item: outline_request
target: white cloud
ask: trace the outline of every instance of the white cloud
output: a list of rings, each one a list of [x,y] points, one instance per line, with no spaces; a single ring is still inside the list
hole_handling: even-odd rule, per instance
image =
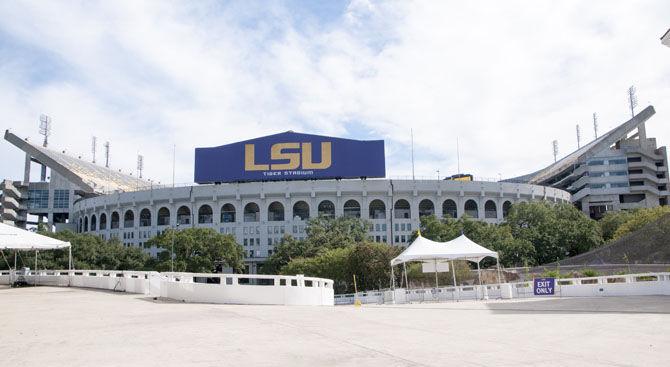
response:
[[[668,26],[670,6],[666,1],[650,1],[634,4],[606,1],[584,2],[487,3],[455,2],[380,3],[356,0],[332,21],[319,23],[319,17],[304,19],[306,12],[263,3],[236,4],[126,1],[97,3],[28,2],[0,4],[0,107],[5,125],[35,140],[38,114],[51,113],[55,123],[52,145],[89,156],[90,135],[112,142],[112,165],[132,170],[138,150],[145,156],[146,175],[165,182],[171,180],[170,160],[173,141],[178,145],[178,181],[192,181],[194,146],[212,146],[291,129],[311,133],[349,135],[364,131],[387,140],[387,174],[410,175],[409,129],[415,131],[416,175],[433,177],[438,168],[443,175],[456,172],[455,140],[459,136],[462,170],[484,177],[513,176],[535,170],[551,161],[551,141],[558,138],[562,154],[576,147],[574,125],[580,122],[584,137],[591,137],[591,112],[599,113],[601,132],[628,119],[625,92],[629,84],[637,84],[641,107],[654,103],[658,113],[648,124],[648,133],[665,145],[670,137],[670,127],[665,123],[670,113],[670,50],[657,39]],[[20,177],[23,159],[14,147],[0,143],[2,177]]]

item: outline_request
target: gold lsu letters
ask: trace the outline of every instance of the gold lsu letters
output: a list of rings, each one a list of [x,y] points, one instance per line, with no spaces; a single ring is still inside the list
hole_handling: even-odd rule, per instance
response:
[[[301,143],[295,142],[290,143],[278,143],[271,146],[270,161],[289,161],[285,163],[257,164],[255,158],[255,144],[245,144],[245,171],[291,170],[300,169],[326,169],[330,167],[332,163],[332,146],[331,142],[321,142],[321,162],[313,162],[312,153],[312,144],[305,142]],[[284,150],[294,150],[297,149],[301,151],[293,152],[284,152]]]

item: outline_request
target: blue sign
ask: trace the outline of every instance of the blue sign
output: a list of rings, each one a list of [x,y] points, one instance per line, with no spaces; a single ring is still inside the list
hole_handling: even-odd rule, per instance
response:
[[[195,168],[194,181],[201,184],[206,183],[252,181],[295,180],[385,177],[384,140],[363,141],[289,132],[282,133],[217,147],[195,149]]]
[[[534,278],[534,295],[555,295],[555,278]]]

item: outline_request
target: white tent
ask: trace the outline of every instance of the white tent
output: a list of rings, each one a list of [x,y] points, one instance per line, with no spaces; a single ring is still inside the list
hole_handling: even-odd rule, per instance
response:
[[[0,222],[0,251],[5,250],[19,250],[36,251],[36,269],[37,267],[37,252],[41,250],[51,250],[55,249],[68,248],[69,252],[68,256],[70,270],[72,266],[71,243],[56,239],[11,226]],[[16,271],[16,256],[15,254],[14,265]],[[9,265],[5,257],[5,261]]]
[[[403,264],[413,261],[428,262],[434,262],[436,270],[436,287],[438,286],[437,281],[437,263],[452,261],[452,274],[454,277],[454,284],[456,283],[455,278],[455,272],[453,268],[453,260],[465,260],[477,263],[477,267],[479,276],[479,282],[481,287],[481,276],[479,264],[486,257],[491,257],[497,260],[499,284],[500,280],[498,257],[498,253],[490,250],[472,241],[463,234],[455,239],[447,242],[439,242],[433,241],[421,236],[420,231],[418,237],[399,255],[391,261],[392,287],[394,287],[395,280],[393,276],[393,266]],[[405,283],[408,285],[406,269],[405,267]]]

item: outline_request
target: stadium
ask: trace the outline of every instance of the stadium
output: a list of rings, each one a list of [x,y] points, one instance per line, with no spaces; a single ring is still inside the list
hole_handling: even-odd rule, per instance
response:
[[[308,219],[319,216],[363,218],[369,222],[368,234],[371,240],[396,245],[407,245],[422,216],[431,215],[456,218],[466,215],[475,219],[492,223],[502,222],[513,203],[535,200],[547,200],[553,202],[572,202],[594,218],[606,211],[666,205],[668,195],[667,155],[665,147],[657,148],[655,139],[646,137],[644,124],[655,112],[651,105],[632,118],[548,167],[525,176],[494,182],[473,180],[471,175],[457,175],[446,179],[420,180],[386,178],[383,141],[362,141],[288,132],[210,148],[195,148],[194,184],[176,187],[155,185],[148,181],[33,143],[6,130],[4,139],[26,153],[26,167],[23,181],[4,180],[2,184],[2,220],[20,226],[45,221],[57,230],[67,229],[98,235],[105,239],[118,238],[125,246],[138,246],[155,256],[158,250],[145,245],[147,240],[167,229],[206,227],[234,236],[245,249],[248,272],[255,273],[285,235],[303,239]],[[33,162],[44,167],[39,181],[30,181],[30,167]],[[37,221],[30,221],[28,215],[37,216]],[[46,167],[51,170],[47,181]]]

